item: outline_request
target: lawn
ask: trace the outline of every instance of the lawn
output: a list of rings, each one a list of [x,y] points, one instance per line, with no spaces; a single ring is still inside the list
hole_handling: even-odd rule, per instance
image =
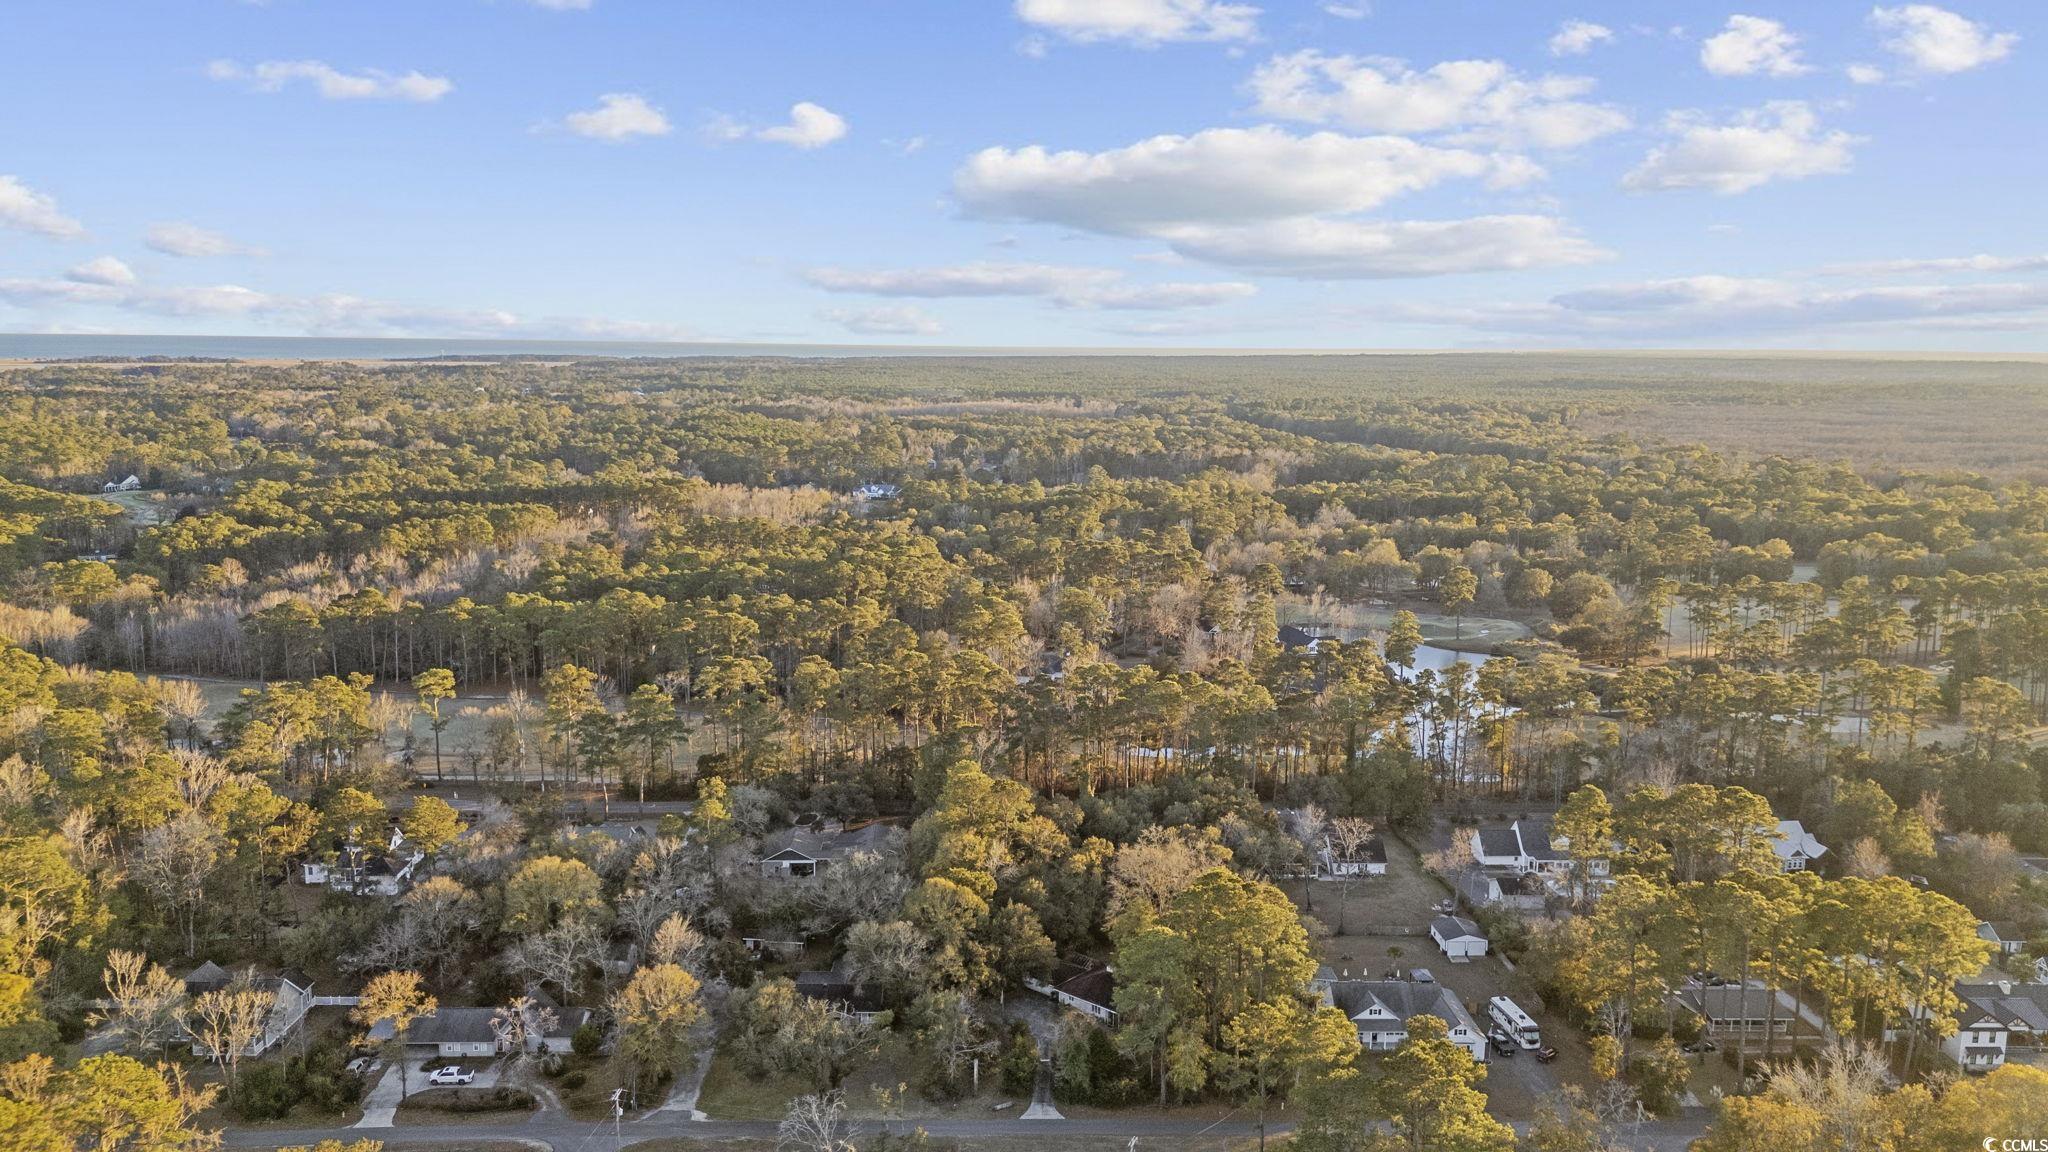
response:
[[[1384,836],[1389,866],[1386,876],[1367,876],[1345,881],[1319,880],[1309,882],[1306,907],[1302,881],[1287,881],[1281,884],[1293,900],[1328,926],[1333,935],[1341,928],[1353,934],[1389,927],[1424,929],[1436,913],[1433,905],[1449,896],[1449,889],[1423,868],[1415,850],[1397,836]],[[1421,937],[1422,946],[1429,947],[1427,937]]]
[[[1029,1094],[1003,1094],[998,1070],[984,1061],[981,1093],[952,1102],[935,1104],[908,1087],[913,1061],[908,1039],[892,1033],[885,1038],[878,1055],[849,1076],[842,1089],[851,1116],[868,1120],[892,1119],[910,1121],[988,1116],[1016,1115],[1029,1101]],[[744,1072],[733,1058],[721,1052],[714,1056],[696,1107],[714,1120],[780,1120],[790,1099],[817,1091],[811,1081],[788,1077],[755,1077]],[[1007,1101],[1013,1104],[1005,1113],[992,1112],[993,1105]]]

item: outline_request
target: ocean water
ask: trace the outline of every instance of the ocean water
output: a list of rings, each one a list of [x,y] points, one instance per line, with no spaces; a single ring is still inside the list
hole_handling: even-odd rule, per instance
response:
[[[864,345],[710,343],[403,338],[210,336],[172,335],[21,334],[0,332],[0,360],[161,357],[256,360],[399,360],[450,357],[868,357],[1044,354],[1046,350]]]

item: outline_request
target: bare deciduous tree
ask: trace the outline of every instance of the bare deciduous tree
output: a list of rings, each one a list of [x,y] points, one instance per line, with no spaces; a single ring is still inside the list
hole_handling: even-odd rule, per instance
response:
[[[842,1093],[835,1091],[801,1096],[792,1100],[777,1130],[776,1152],[855,1152],[854,1129],[846,1117],[847,1110]]]
[[[119,1038],[122,1049],[137,1051],[157,1051],[179,1034],[187,995],[182,981],[160,965],[150,964],[142,953],[116,949],[109,952],[103,978],[107,995],[104,1006],[88,1017],[93,1025],[105,1027]]]
[[[239,1062],[263,1036],[276,1001],[275,993],[257,989],[246,973],[231,986],[202,994],[194,1000],[188,1020],[188,1028],[200,1053],[227,1072],[229,1096],[235,1095]]]

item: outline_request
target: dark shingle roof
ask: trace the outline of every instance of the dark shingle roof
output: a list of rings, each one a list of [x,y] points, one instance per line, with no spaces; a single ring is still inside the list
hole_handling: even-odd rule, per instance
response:
[[[1520,854],[1521,846],[1513,828],[1481,828],[1478,833],[1482,850],[1485,855],[1499,857],[1512,857]]]
[[[496,1042],[497,1036],[491,1024],[496,1009],[476,1007],[442,1007],[431,1016],[415,1021],[407,1036],[407,1043],[415,1045],[458,1043],[466,1044]]]

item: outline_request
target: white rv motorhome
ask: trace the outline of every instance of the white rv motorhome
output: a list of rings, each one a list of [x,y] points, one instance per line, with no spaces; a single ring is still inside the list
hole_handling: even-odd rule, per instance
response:
[[[1522,1049],[1533,1050],[1540,1048],[1542,1043],[1539,1027],[1530,1015],[1511,999],[1505,996],[1495,996],[1490,999],[1488,1007],[1489,1017],[1494,1024],[1511,1035]]]

